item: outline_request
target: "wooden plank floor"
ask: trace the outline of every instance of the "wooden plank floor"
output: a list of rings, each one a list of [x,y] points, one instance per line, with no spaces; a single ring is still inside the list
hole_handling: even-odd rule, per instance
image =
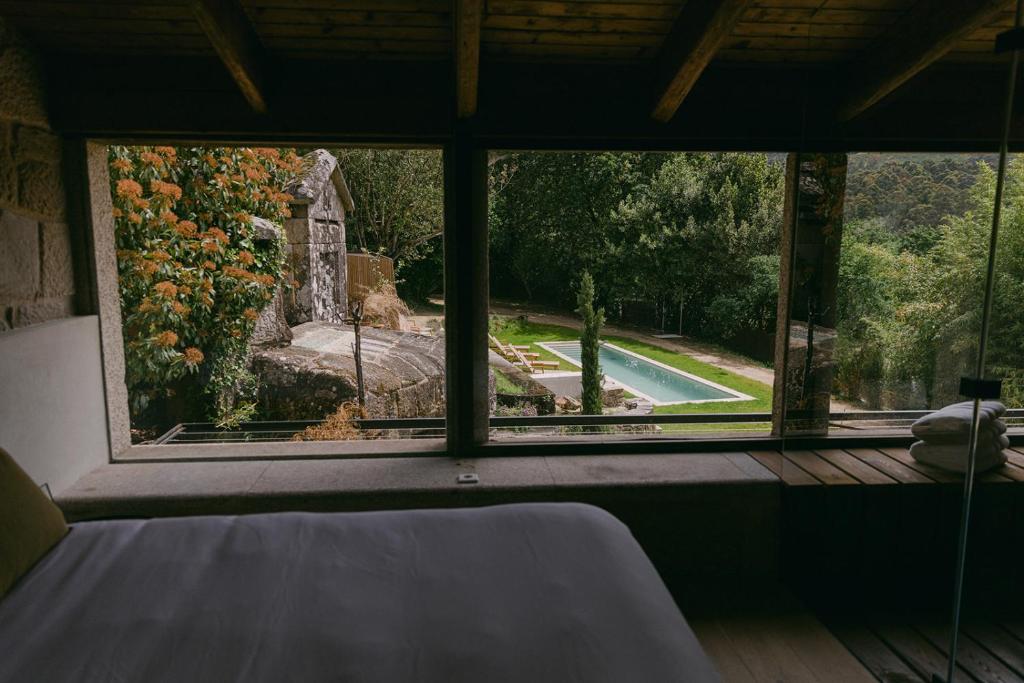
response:
[[[715,663],[725,683],[873,683],[874,677],[828,629],[783,587],[776,585],[753,588],[749,586],[713,591],[717,597],[709,599],[705,596],[704,603],[700,608],[684,608],[687,618],[708,655]]]
[[[914,461],[907,448],[890,448],[872,449],[860,448],[847,450],[835,449],[779,451],[753,451],[748,454],[773,472],[788,486],[825,486],[923,484],[956,484],[962,482],[963,476]],[[1009,461],[1000,468],[979,474],[977,481],[985,483],[1024,483],[1024,447],[1005,450]]]
[[[948,614],[933,613],[921,614],[848,613],[823,615],[822,619],[835,635],[876,679],[885,683],[931,683],[933,674],[945,677],[948,647]],[[965,618],[958,646],[957,680],[966,683],[1024,683],[1024,635],[1019,621],[996,616]]]

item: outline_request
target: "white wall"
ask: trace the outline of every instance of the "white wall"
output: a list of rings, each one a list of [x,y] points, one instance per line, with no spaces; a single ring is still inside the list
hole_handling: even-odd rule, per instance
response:
[[[58,494],[87,472],[109,461],[108,437],[98,317],[82,316],[49,322],[0,334],[0,446],[9,452],[38,484],[48,483],[53,493]]]

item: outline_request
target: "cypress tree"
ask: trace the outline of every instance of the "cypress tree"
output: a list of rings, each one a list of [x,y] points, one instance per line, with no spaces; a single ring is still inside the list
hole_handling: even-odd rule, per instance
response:
[[[604,308],[594,309],[594,283],[590,273],[585,270],[581,277],[577,297],[577,313],[581,316],[583,325],[580,339],[581,347],[582,379],[582,414],[597,415],[602,414],[601,384],[602,375],[599,363],[599,339],[600,329],[604,322]]]

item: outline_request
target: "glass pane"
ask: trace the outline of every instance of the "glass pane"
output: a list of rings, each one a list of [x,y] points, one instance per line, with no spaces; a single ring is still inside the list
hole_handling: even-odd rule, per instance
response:
[[[351,441],[345,452],[381,447],[380,441],[414,438],[444,439],[443,200],[441,152],[434,150],[301,149],[232,147],[110,147],[110,168],[133,441],[148,444]]]
[[[494,384],[492,439],[553,438],[598,435],[604,438],[722,438],[769,434],[772,399],[772,369],[779,272],[779,241],[783,200],[783,155],[727,153],[495,152],[491,154],[489,211],[491,372]],[[602,317],[592,348],[585,333],[588,308]],[[592,393],[584,390],[589,347],[597,366]]]

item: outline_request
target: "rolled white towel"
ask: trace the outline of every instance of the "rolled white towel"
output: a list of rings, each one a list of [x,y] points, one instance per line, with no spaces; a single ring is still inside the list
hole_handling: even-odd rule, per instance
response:
[[[931,444],[967,444],[970,436],[970,425],[968,421],[966,428],[943,432],[939,431],[926,432],[922,434],[915,433],[915,435]],[[979,444],[992,444],[997,437],[1004,434],[1008,428],[1002,419],[996,418],[987,423],[979,425]]]
[[[923,441],[918,441],[911,446],[910,453],[916,461],[946,470],[962,473],[966,472],[968,450],[966,444],[955,444],[937,445],[929,444]],[[997,437],[999,443],[1006,442],[1001,448],[978,448],[976,452],[976,472],[982,472],[1003,465],[1007,459],[1002,449],[1008,446],[1008,439],[1004,435]]]
[[[968,401],[950,405],[916,420],[911,427],[912,433],[920,439],[928,439],[930,435],[946,435],[960,433],[969,434],[971,422],[973,418],[973,402]],[[997,401],[983,401],[980,406],[979,417],[979,423],[982,429],[989,429],[990,424],[1007,412],[1005,406]]]

